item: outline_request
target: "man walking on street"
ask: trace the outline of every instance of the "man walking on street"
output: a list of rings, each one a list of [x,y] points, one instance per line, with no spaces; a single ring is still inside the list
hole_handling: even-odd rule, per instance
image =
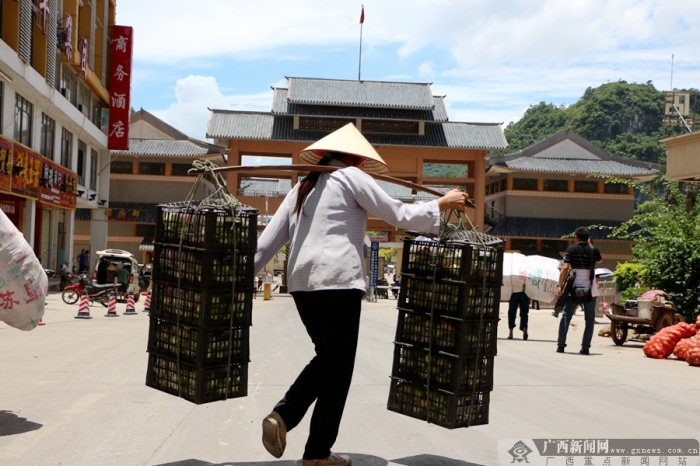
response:
[[[569,246],[566,250],[557,288],[557,299],[564,293],[563,287],[570,269],[573,269],[576,273],[572,289],[576,287],[586,288],[590,289],[589,296],[593,297],[587,302],[581,302],[575,299],[571,293],[566,298],[559,327],[557,352],[563,353],[566,346],[566,339],[570,322],[577,306],[581,303],[584,309],[585,325],[580,353],[588,356],[594,330],[596,298],[598,294],[597,284],[593,277],[595,263],[601,262],[602,258],[599,249],[589,242],[590,236],[589,230],[584,227],[580,227],[575,230],[576,244]]]

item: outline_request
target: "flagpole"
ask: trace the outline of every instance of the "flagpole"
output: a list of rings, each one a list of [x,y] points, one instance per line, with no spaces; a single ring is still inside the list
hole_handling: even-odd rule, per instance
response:
[[[359,53],[359,57],[358,62],[359,60],[358,69],[358,81],[362,80],[361,79],[361,62],[362,40],[362,36],[364,17],[364,5],[362,5],[362,7],[360,19],[360,36]]]

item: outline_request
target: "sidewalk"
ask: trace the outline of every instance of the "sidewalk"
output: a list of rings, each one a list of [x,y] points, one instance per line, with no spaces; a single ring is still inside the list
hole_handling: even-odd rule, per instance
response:
[[[125,303],[117,305],[118,318],[105,317],[107,309],[97,304],[91,307],[92,320],[75,319],[79,305],[65,306],[57,292],[48,296],[44,325],[25,333],[0,324],[0,464],[12,466],[62,465],[79,466],[166,466],[238,465],[243,466],[293,466],[303,451],[310,415],[288,436],[288,448],[282,460],[274,460],[260,444],[260,423],[314,352],[288,295],[273,294],[271,300],[254,300],[248,396],[199,406],[145,386],[149,316],[143,312],[143,299],[136,304],[137,315],[123,315]],[[490,466],[499,464],[499,453],[513,446],[512,439],[553,438],[697,438],[697,414],[700,410],[700,370],[679,361],[645,359],[637,342],[615,347],[609,338],[597,337],[597,326],[590,357],[577,355],[583,329],[583,316],[575,316],[566,355],[555,353],[558,321],[546,309],[530,311],[529,340],[507,340],[506,305],[502,304],[494,387],[490,400],[490,419],[487,425],[449,430],[386,410],[396,324],[396,299],[364,302],[356,371],[335,451],[352,455],[354,465],[383,466]]]

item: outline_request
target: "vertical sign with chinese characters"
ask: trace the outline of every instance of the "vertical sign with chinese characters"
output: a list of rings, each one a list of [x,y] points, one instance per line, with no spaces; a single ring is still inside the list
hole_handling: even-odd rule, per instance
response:
[[[113,27],[112,48],[112,60],[110,80],[110,104],[108,138],[108,148],[115,150],[128,150],[129,146],[130,91],[133,43],[133,28],[128,26],[115,26]]]
[[[370,267],[370,286],[377,286],[378,276],[379,252],[379,243],[374,241],[371,242]]]
[[[11,193],[12,162],[12,141],[0,136],[0,192]]]
[[[87,77],[88,67],[88,52],[89,46],[87,38],[83,38],[81,41],[81,47],[80,45],[81,53],[81,72],[85,78]]]

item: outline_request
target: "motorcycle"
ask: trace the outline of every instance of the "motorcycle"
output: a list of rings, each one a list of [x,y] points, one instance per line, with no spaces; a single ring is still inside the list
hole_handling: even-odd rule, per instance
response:
[[[77,283],[75,284],[66,286],[62,294],[62,300],[67,304],[75,304],[83,295],[87,295],[88,299],[90,303],[97,302],[101,304],[105,307],[108,307],[110,294],[114,291],[116,295],[116,286],[112,284],[99,285],[90,283],[87,278],[87,275],[81,274]]]

